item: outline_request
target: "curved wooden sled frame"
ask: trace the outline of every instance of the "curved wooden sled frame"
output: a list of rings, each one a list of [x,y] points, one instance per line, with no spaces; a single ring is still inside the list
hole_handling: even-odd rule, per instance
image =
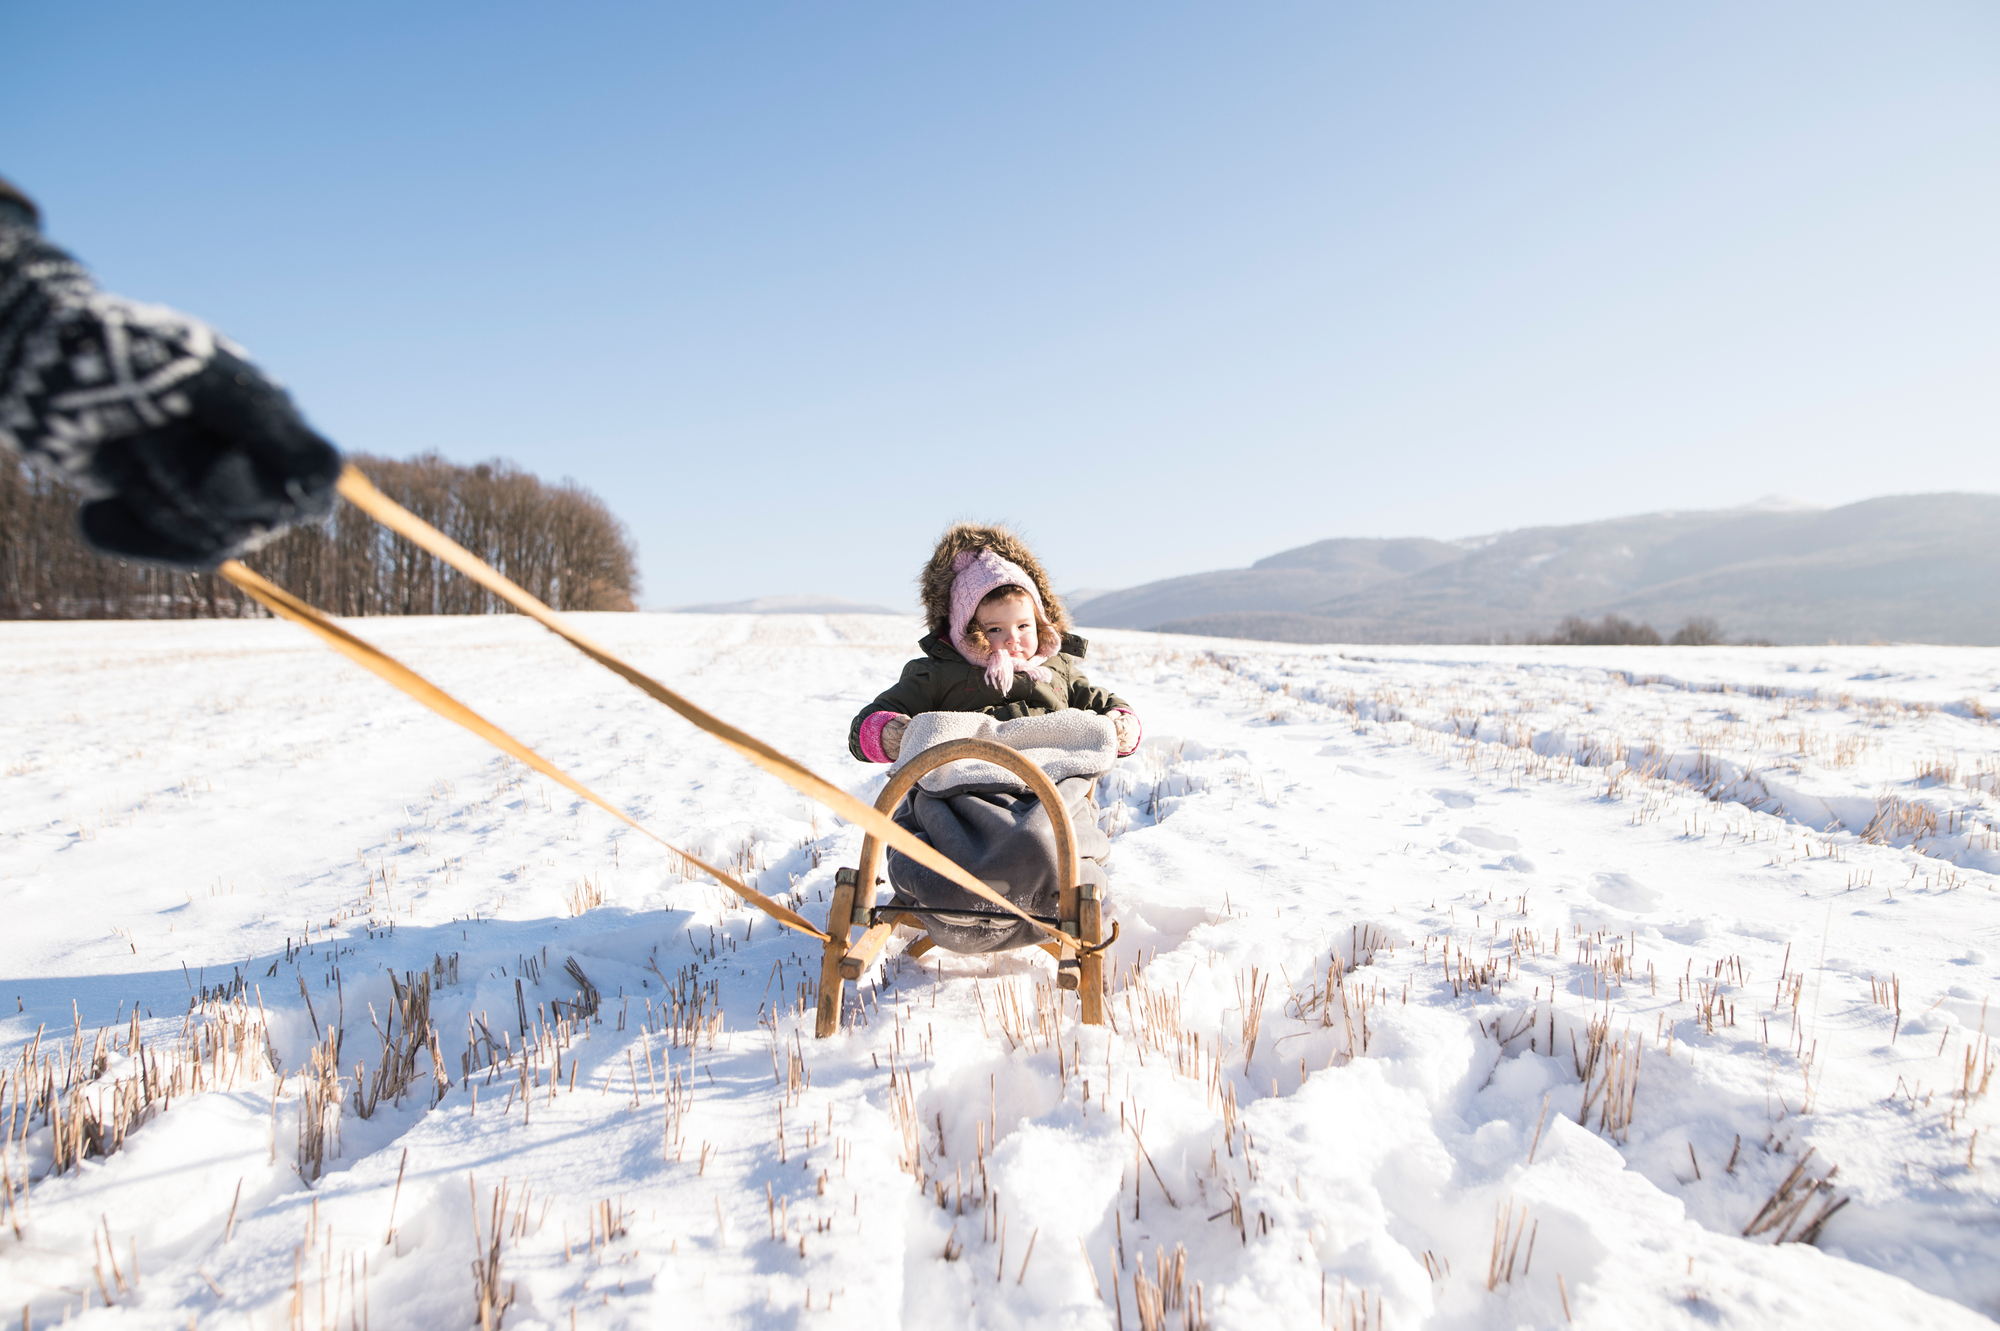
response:
[[[1060,889],[1057,926],[1064,938],[1061,944],[1050,941],[1037,944],[1057,958],[1059,986],[1078,991],[1084,1024],[1103,1024],[1102,900],[1095,884],[1081,884],[1074,832],[1059,792],[1045,772],[1017,751],[990,740],[965,739],[937,745],[912,759],[892,776],[874,805],[878,811],[890,816],[921,778],[947,763],[967,758],[989,762],[1021,777],[1049,813],[1055,836]],[[872,832],[865,838],[857,868],[839,870],[828,919],[817,1007],[816,1036],[823,1039],[838,1030],[846,981],[858,979],[880,954],[897,925],[922,928],[913,915],[872,904],[884,850],[882,840]],[[936,946],[928,935],[912,945],[907,954],[916,957]],[[849,946],[850,931],[857,926],[865,932]]]

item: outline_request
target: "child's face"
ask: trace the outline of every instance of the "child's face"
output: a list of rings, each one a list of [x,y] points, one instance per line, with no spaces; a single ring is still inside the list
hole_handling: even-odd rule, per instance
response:
[[[993,647],[1019,661],[1032,659],[1039,644],[1039,635],[1032,602],[1025,593],[1018,591],[1006,596],[992,598],[980,604],[974,620]]]

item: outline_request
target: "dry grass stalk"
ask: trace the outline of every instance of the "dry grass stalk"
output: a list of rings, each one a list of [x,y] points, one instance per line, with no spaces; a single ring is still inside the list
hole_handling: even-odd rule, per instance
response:
[[[361,1064],[357,1063],[354,1093],[356,1112],[363,1120],[371,1117],[382,1098],[397,1104],[416,1079],[418,1054],[429,1054],[433,1084],[433,1104],[451,1084],[443,1069],[442,1057],[437,1046],[437,1033],[429,1017],[430,975],[413,971],[400,983],[392,970],[389,975],[393,997],[386,1026],[379,1020],[372,1003],[367,1006],[383,1049],[373,1080],[367,1078]]]
[[[592,1210],[590,1217],[592,1244],[600,1242],[606,1245],[629,1232],[625,1220],[627,1213],[622,1206],[622,1197],[616,1206],[609,1197],[599,1202]]]
[[[475,1259],[471,1265],[475,1286],[476,1319],[481,1331],[498,1331],[505,1313],[515,1300],[515,1288],[511,1282],[501,1288],[502,1221],[508,1210],[508,1190],[505,1182],[491,1194],[490,1238],[481,1235],[476,1185],[469,1177],[473,1203],[472,1216],[475,1232]]]
[[[1366,1054],[1372,1035],[1368,1022],[1368,1011],[1377,997],[1376,989],[1357,980],[1350,993],[1342,978],[1362,967],[1373,965],[1377,951],[1394,951],[1394,945],[1388,933],[1372,925],[1351,926],[1349,958],[1344,959],[1338,949],[1330,950],[1323,985],[1310,983],[1303,995],[1295,990],[1286,1007],[1289,1014],[1305,1021],[1317,1012],[1321,1027],[1341,1026],[1347,1035],[1347,1060]]]
[[[1827,1221],[1848,1203],[1849,1198],[1835,1198],[1832,1180],[1839,1170],[1837,1165],[1821,1178],[1810,1178],[1805,1171],[1817,1148],[1809,1148],[1793,1167],[1741,1233],[1747,1238],[1776,1231],[1775,1245],[1790,1241],[1814,1244]],[[1792,1230],[1815,1197],[1821,1195],[1825,1198],[1817,1213],[1794,1235]]]
[[[923,1187],[924,1172],[922,1166],[923,1149],[913,1086],[908,1071],[897,1067],[892,1056],[890,1067],[890,1117],[899,1130],[901,1148],[898,1155],[898,1169],[919,1179],[919,1188]]]
[[[1344,965],[1341,957],[1336,949],[1329,952],[1323,985],[1309,980],[1307,990],[1302,993],[1295,990],[1287,1006],[1289,1015],[1303,1021],[1318,1013],[1321,1027],[1333,1025],[1332,998],[1344,975],[1353,969],[1351,965]]]
[[[8,1140],[25,1137],[27,1120],[38,1114],[51,1129],[51,1175],[76,1169],[82,1160],[107,1156],[121,1149],[129,1134],[171,1106],[175,1097],[262,1082],[276,1067],[261,1012],[248,1005],[240,978],[196,997],[177,1037],[165,1044],[145,1040],[136,1009],[129,1027],[101,1028],[86,1042],[79,1017],[69,1042],[55,1041],[46,1054],[39,1029],[11,1070],[0,1071],[0,1102],[10,1105],[5,1124]],[[10,1175],[0,1190],[0,1217],[12,1214],[15,1185]]]
[[[565,889],[564,900],[572,917],[580,916],[604,903],[604,893],[600,882],[587,877]]]
[[[128,1283],[119,1264],[107,1217],[102,1220],[104,1228],[102,1237],[93,1229],[93,1247],[96,1258],[93,1268],[94,1277],[106,1307],[116,1306],[117,1300],[112,1297],[111,1286],[106,1283],[104,1271],[107,1261],[119,1296],[128,1296],[138,1285],[138,1273],[136,1257],[136,1238],[132,1252],[132,1280]]]
[[[1234,1083],[1230,1082],[1225,1086],[1221,1101],[1221,1109],[1225,1134],[1225,1148],[1233,1159],[1237,1153],[1237,1139],[1242,1136],[1245,1156],[1248,1152],[1248,1137],[1247,1128],[1242,1122],[1236,1096]]]
[[[1543,1129],[1550,1102],[1551,1096],[1545,1094],[1544,1101],[1536,1124],[1527,1159],[1529,1164],[1533,1163]]]
[[[51,1173],[73,1170],[81,1160],[117,1152],[131,1132],[171,1106],[175,1097],[261,1082],[280,1065],[268,1039],[260,1004],[252,1008],[241,977],[197,994],[178,1037],[169,1044],[144,1040],[137,1014],[115,1039],[107,1028],[85,1042],[79,1019],[72,1040],[44,1048],[41,1033],[24,1049],[18,1069],[0,1072],[0,1103],[11,1103],[10,1136],[18,1119],[41,1113],[51,1129]],[[428,1011],[431,985],[457,981],[458,955],[436,958],[431,969],[391,981],[394,998],[386,1024],[375,1018],[384,1053],[372,1080],[358,1064],[354,1091],[357,1113],[369,1117],[382,1099],[398,1100],[416,1079],[418,1054],[428,1053],[437,1094],[450,1087]],[[328,1030],[325,1042],[311,1051],[304,1071],[297,1167],[309,1181],[322,1175],[330,1144],[337,1150],[339,1114],[344,1091],[338,1072],[339,1033]],[[0,1189],[0,1219],[19,1221],[15,1182],[10,1173]]]
[[[679,967],[673,980],[669,981],[656,964],[649,961],[648,966],[662,981],[663,991],[658,1029],[667,1032],[671,1046],[692,1048],[705,1036],[713,1049],[715,1038],[722,1032],[724,1020],[718,981],[703,981],[698,973],[687,967]]]
[[[1001,981],[994,986],[995,1010],[1000,1029],[1009,1042],[1010,1050],[1025,1048],[1034,1053],[1057,1042],[1059,1036],[1061,994],[1054,979],[1039,973],[1032,983],[1031,993],[1034,1009],[1031,1015],[1022,1005],[1019,981]],[[983,1015],[985,1011],[983,986],[975,986],[975,993]]]
[[[1643,1041],[1620,1036],[1615,1042],[1609,1038],[1609,1018],[1593,1018],[1588,1025],[1584,1050],[1578,1052],[1572,1030],[1571,1037],[1573,1060],[1584,1091],[1578,1122],[1587,1126],[1593,1105],[1599,1109],[1598,1131],[1626,1140],[1635,1103]]]
[[[1348,986],[1342,985],[1339,990],[1342,1009],[1343,1025],[1347,1039],[1347,1058],[1351,1060],[1366,1054],[1371,1038],[1371,1033],[1368,1023],[1368,1012],[1373,1000],[1373,989],[1357,980],[1350,995]],[[1357,1022],[1360,1036],[1357,1041]]]
[[[1521,1267],[1521,1275],[1526,1276],[1531,1265],[1534,1240],[1538,1230],[1538,1221],[1530,1226],[1527,1207],[1522,1205],[1517,1216],[1514,1202],[1510,1198],[1503,1208],[1496,1202],[1495,1223],[1486,1287],[1490,1293],[1501,1283],[1510,1283],[1514,1277],[1517,1258],[1522,1258],[1521,1247],[1523,1237],[1527,1237],[1527,1249]]]
[[[1124,1126],[1133,1133],[1135,1141],[1135,1176],[1138,1163],[1142,1161],[1150,1170],[1162,1194],[1172,1208],[1179,1209],[1179,1205],[1166,1185],[1145,1147],[1136,1121],[1127,1119]],[[1138,1190],[1135,1185],[1135,1197]]]
[[[1444,943],[1448,979],[1453,986],[1454,998],[1471,991],[1489,991],[1496,999],[1506,978],[1505,969],[1509,962],[1497,959],[1490,953],[1484,961],[1476,960],[1463,947],[1453,948],[1448,938]]]
[[[302,1086],[298,1126],[298,1171],[308,1183],[322,1176],[330,1137],[337,1152],[339,1120],[343,1091],[338,1074],[338,1033],[329,1029],[323,1043],[312,1050],[307,1067],[301,1072]]]
[[[1735,1006],[1726,1000],[1722,983],[1700,978],[1696,982],[1697,990],[1695,999],[1696,1019],[1708,1033],[1712,1034],[1719,1018],[1724,1026],[1735,1026]]]
[[[1957,783],[1959,776],[1959,757],[1956,753],[1948,754],[1941,751],[1915,766],[1915,780],[1920,785],[1951,785]]]
[[[1244,1049],[1244,1071],[1247,1076],[1261,1027],[1266,994],[1270,980],[1269,974],[1260,974],[1259,968],[1253,965],[1250,972],[1247,995],[1243,977],[1239,974],[1235,979],[1241,1017],[1241,1032]]]
[[[1204,1081],[1212,1103],[1222,1081],[1221,1050],[1213,1039],[1205,1043],[1199,1033],[1186,1030],[1180,990],[1170,985],[1155,988],[1136,976],[1129,978],[1122,991],[1128,1020],[1126,1033],[1132,1038],[1139,1061],[1143,1067],[1151,1050],[1169,1062],[1176,1074]]]
[[[1878,801],[1876,812],[1858,837],[1863,844],[1894,844],[1906,838],[1911,842],[1926,839],[1935,839],[1940,833],[1939,810],[1933,806],[1891,795]]]
[[[1364,1287],[1350,1287],[1346,1279],[1342,1277],[1331,1319],[1327,1315],[1327,1292],[1325,1276],[1321,1275],[1321,1322],[1338,1330],[1344,1327],[1348,1331],[1381,1331],[1383,1324],[1383,1303],[1379,1293],[1375,1298],[1372,1322],[1369,1304],[1369,1291]],[[1449,1269],[1448,1265],[1427,1252],[1424,1256],[1427,1270],[1437,1271],[1432,1280],[1442,1280]]]
[[[1160,1249],[1156,1249],[1155,1271],[1149,1279],[1143,1255],[1133,1262],[1133,1293],[1142,1331],[1168,1331],[1170,1313],[1180,1311],[1182,1331],[1199,1331],[1209,1325],[1204,1317],[1202,1286],[1197,1281],[1190,1290],[1187,1279],[1187,1254],[1183,1245],[1177,1244],[1171,1259]]]
[[[564,972],[577,987],[575,1000],[567,1005],[571,1018],[588,1018],[596,1014],[601,1004],[601,994],[597,987],[592,983],[573,956],[566,958]],[[558,1011],[565,1005],[558,1004]]]
[[[1982,1022],[1978,1050],[1969,1039],[1964,1050],[1962,1083],[1956,1092],[1963,1108],[1968,1109],[1974,1102],[1987,1094],[1993,1073],[1991,1039],[1985,1035]]]
[[[1890,1009],[1894,1014],[1894,1026],[1892,1030],[1892,1044],[1899,1035],[1901,1015],[1900,1004],[1900,980],[1893,972],[1888,981],[1879,981],[1871,974],[1869,978],[1871,1001]]]
[[[1222,1186],[1230,1202],[1229,1207],[1208,1217],[1209,1222],[1228,1216],[1233,1226],[1238,1230],[1240,1243],[1247,1248],[1247,1228],[1240,1191],[1226,1181]]]
[[[794,1030],[792,1043],[786,1047],[786,1059],[781,1084],[785,1093],[785,1103],[796,1104],[811,1082],[811,1074],[803,1055],[802,1040]],[[774,1049],[774,1078],[776,1073]]]

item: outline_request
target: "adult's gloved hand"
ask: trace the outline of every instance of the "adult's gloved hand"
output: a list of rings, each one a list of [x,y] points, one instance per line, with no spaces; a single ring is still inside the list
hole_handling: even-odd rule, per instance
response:
[[[208,567],[257,547],[293,522],[321,517],[330,510],[341,461],[337,451],[307,426],[285,392],[251,364],[242,351],[197,319],[100,292],[79,264],[40,236],[31,204],[0,182],[0,444],[50,460],[72,475],[91,497],[81,510],[82,533],[96,547],[111,553],[190,567]]]
[[[307,426],[285,393],[240,356],[218,346],[205,366],[175,391],[187,410],[137,432],[108,438],[99,445],[86,475],[108,494],[81,507],[81,527],[86,538],[99,549],[143,559],[190,566],[210,566],[262,544],[292,522],[326,515],[341,463],[338,452]]]

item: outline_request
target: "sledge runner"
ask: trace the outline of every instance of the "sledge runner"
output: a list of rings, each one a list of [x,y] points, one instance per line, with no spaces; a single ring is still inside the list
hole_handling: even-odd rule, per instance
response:
[[[291,524],[329,513],[342,460],[335,448],[308,427],[286,393],[251,364],[243,350],[198,319],[100,291],[80,263],[41,236],[39,211],[27,196],[0,178],[0,446],[61,469],[86,491],[79,522],[85,539],[106,553],[186,567],[211,567],[267,542]]]

